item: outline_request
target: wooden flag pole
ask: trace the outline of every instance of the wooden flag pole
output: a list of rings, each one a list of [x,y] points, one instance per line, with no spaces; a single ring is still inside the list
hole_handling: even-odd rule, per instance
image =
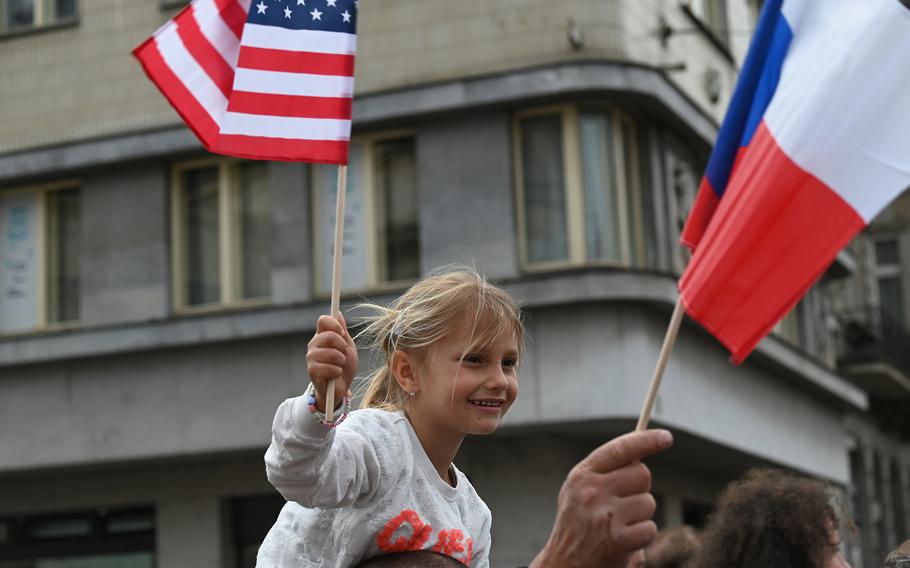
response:
[[[340,292],[344,229],[347,165],[340,165],[338,172],[336,209],[335,218],[335,234],[333,252],[333,266],[331,296],[331,317],[338,320],[340,309]],[[326,419],[329,423],[334,421],[335,396],[334,395],[336,379],[331,379],[328,384],[326,395]]]
[[[659,356],[656,368],[652,377],[649,389],[636,427],[636,431],[642,431],[646,429],[651,415],[652,410],[670,354],[675,343],[678,333],[685,311],[680,297],[676,303],[665,337]]]

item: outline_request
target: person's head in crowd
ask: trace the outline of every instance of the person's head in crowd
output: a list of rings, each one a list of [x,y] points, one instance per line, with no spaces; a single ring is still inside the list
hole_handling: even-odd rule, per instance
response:
[[[637,551],[631,555],[627,564],[625,568],[644,568],[647,566],[646,561],[645,551],[642,549]]]
[[[423,551],[412,551],[379,556],[368,559],[359,564],[357,568],[463,568],[463,564],[457,560],[448,556],[429,551],[421,550]]]
[[[910,539],[908,539],[896,549],[889,554],[885,560],[881,568],[910,568]]]
[[[700,537],[694,528],[690,526],[680,526],[662,530],[658,533],[653,542],[646,550],[647,568],[683,568],[688,561],[696,557],[700,546]]]
[[[692,566],[698,568],[850,568],[840,553],[839,518],[833,503],[833,496],[829,486],[822,481],[772,469],[754,469],[725,488],[702,536],[701,551]]]

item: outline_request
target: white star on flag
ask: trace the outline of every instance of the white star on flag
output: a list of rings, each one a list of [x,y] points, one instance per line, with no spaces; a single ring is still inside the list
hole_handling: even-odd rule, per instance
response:
[[[258,10],[257,14],[265,14],[267,7],[264,3],[260,0],[260,3],[256,6]]]
[[[289,7],[287,7],[284,9],[285,17],[286,19],[290,19],[291,17],[292,12]]]
[[[326,0],[327,2],[327,6],[334,7],[335,7],[337,0]]]
[[[351,15],[350,14],[346,9],[342,14],[343,22],[348,23],[350,22]]]
[[[297,4],[298,6],[301,5],[305,6],[305,0],[297,0]]]
[[[318,20],[322,21],[321,20],[321,18],[322,12],[318,11],[318,9],[314,8],[314,9],[311,13],[313,21]]]

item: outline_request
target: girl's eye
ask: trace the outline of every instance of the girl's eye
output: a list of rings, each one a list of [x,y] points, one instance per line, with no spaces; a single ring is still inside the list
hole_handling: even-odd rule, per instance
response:
[[[477,355],[466,355],[462,360],[467,363],[478,364],[481,362],[481,357]]]
[[[501,364],[505,367],[513,367],[517,366],[517,360],[515,359],[504,359]]]

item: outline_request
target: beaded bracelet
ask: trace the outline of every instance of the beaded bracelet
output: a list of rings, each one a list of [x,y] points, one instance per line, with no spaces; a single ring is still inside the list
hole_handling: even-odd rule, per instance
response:
[[[343,422],[349,413],[351,400],[349,391],[343,399],[342,407],[340,407],[341,413],[336,412],[334,421],[328,421],[325,414],[317,409],[316,405],[315,386],[311,383],[306,391],[307,401],[307,405],[310,413],[313,418],[328,428],[333,428]]]

